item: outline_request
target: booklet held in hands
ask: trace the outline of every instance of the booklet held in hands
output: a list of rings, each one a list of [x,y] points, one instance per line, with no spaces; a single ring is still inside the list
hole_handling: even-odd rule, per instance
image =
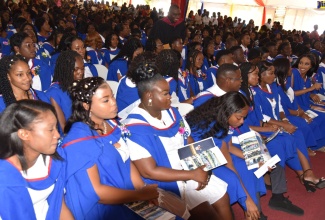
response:
[[[205,139],[185,146],[185,147],[178,149],[178,153],[181,161],[181,164],[184,170],[193,170],[201,166],[205,165],[204,171],[208,171],[225,164],[227,163],[227,161],[220,150],[215,144],[212,137],[209,138]]]
[[[276,155],[271,158],[271,157],[264,142],[262,138],[259,134],[254,131],[250,131],[238,136],[238,140],[244,155],[245,161],[248,168],[248,170],[254,169],[255,168],[259,168],[258,170],[253,173],[259,178],[265,174],[268,170],[268,168],[274,168],[276,163],[280,162],[280,158]],[[259,165],[264,164],[261,166]]]

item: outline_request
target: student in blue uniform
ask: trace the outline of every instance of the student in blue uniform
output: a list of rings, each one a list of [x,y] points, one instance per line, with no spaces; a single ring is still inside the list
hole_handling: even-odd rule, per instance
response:
[[[140,77],[141,81],[135,81],[142,102],[132,111],[124,122],[128,127],[131,133],[128,137],[128,143],[131,159],[147,183],[157,183],[159,187],[165,190],[171,191],[184,198],[187,205],[193,218],[202,218],[203,215],[206,219],[232,219],[228,196],[226,192],[227,184],[212,174],[209,178],[208,173],[204,171],[202,167],[190,171],[186,171],[182,169],[177,151],[179,148],[183,147],[190,135],[190,130],[186,122],[175,108],[170,107],[171,102],[169,92],[169,85],[163,77],[158,73],[158,69],[155,66],[143,65]]]
[[[126,75],[128,68],[128,67],[132,60],[133,59],[139,54],[143,52],[143,47],[139,39],[135,38],[131,38],[127,40],[127,41],[123,46],[117,56],[113,59],[109,65],[107,80],[116,81],[118,82],[122,77]]]
[[[87,59],[88,62],[92,64],[98,64],[102,65],[103,63],[102,55],[100,51],[103,45],[103,42],[98,32],[95,32],[95,33],[91,35],[87,35],[86,39],[85,40]]]
[[[283,194],[287,192],[287,187],[285,175],[285,167],[286,163],[290,168],[297,170],[302,170],[294,142],[289,134],[284,132],[280,133],[269,142],[266,145],[271,156],[278,155],[281,160],[269,174],[269,179],[267,175],[264,176],[265,184],[269,186],[272,191],[272,196],[269,202],[269,207],[276,210],[280,210],[292,214],[299,215],[303,215],[304,211],[295,205]],[[240,92],[245,95],[250,102],[250,106],[248,114],[244,121],[244,123],[238,130],[234,130],[234,133],[242,132],[246,132],[248,127],[252,130],[259,132],[261,136],[268,137],[278,130],[280,128],[275,125],[271,125],[267,123],[262,123],[263,116],[262,115],[260,109],[256,108],[253,98],[253,90],[250,88],[257,86],[259,77],[258,75],[259,71],[258,67],[251,63],[247,62],[239,66],[242,74],[242,83]]]
[[[52,105],[54,106],[58,114],[58,118],[60,126],[60,131],[62,134],[67,120],[68,120],[71,115],[72,111],[72,102],[69,94],[68,93],[68,89],[72,84],[75,80],[79,80],[83,79],[84,75],[84,66],[82,57],[76,52],[71,50],[67,50],[60,53],[60,54],[57,60],[57,66],[56,64],[53,80],[53,82],[50,87],[45,93],[50,100]]]
[[[16,54],[21,54],[27,61],[32,73],[33,81],[32,87],[37,90],[42,91],[44,91],[49,88],[50,85],[52,80],[52,72],[50,66],[41,60],[35,58],[36,56],[35,44],[31,38],[27,34],[23,32],[19,32],[19,33],[14,34],[10,39],[11,50]]]
[[[316,64],[314,56],[310,54],[306,54],[299,57],[296,63],[293,67],[292,72],[292,76],[288,78],[287,83],[289,83],[294,91],[299,105],[304,111],[308,110],[310,108],[314,110],[318,110],[323,111],[325,110],[324,105],[325,104],[321,102],[320,97],[315,94],[315,90],[318,90],[322,88],[321,82],[316,82],[312,85],[310,78],[314,72],[318,71],[315,70]]]
[[[203,64],[204,56],[202,52],[198,50],[191,50],[193,51],[189,51],[186,70],[188,73],[190,92],[191,96],[195,96],[199,93],[203,91],[204,91],[212,85],[210,85],[211,81],[213,83],[212,79],[207,78],[207,75],[203,72],[202,72],[201,68]]]
[[[7,56],[9,55],[11,51],[10,47],[8,34],[6,32],[3,28],[0,28],[0,54],[1,54],[0,56]]]
[[[314,191],[315,187],[320,188],[325,188],[325,180],[322,178],[317,178],[311,169],[306,143],[304,136],[301,129],[289,123],[289,121],[285,114],[281,104],[276,84],[274,82],[275,77],[274,72],[274,66],[267,62],[262,62],[259,66],[259,86],[254,87],[254,102],[256,106],[256,109],[261,109],[263,116],[263,122],[269,124],[278,126],[283,128],[284,132],[291,134],[295,143],[297,150],[298,155],[302,168],[303,169],[295,169],[295,172],[299,175],[301,180],[304,184],[307,191]]]
[[[215,44],[214,43],[213,38],[209,37],[204,38],[203,43],[203,49],[204,59],[203,64],[201,68],[201,69],[205,74],[209,68],[216,65],[217,64],[215,60],[214,53]]]
[[[322,87],[317,91],[317,93],[322,95],[325,96],[325,53],[324,53],[320,60],[320,62],[319,66],[317,70],[317,72],[313,78],[315,82],[322,83]]]
[[[278,55],[274,57],[273,61],[280,58],[287,58],[290,62],[292,66],[295,62],[296,64],[296,58],[292,56],[292,51],[291,44],[288,42],[284,42],[280,44],[278,48]]]
[[[165,49],[167,50],[162,50],[158,55],[156,61],[157,67],[162,76],[164,77],[169,84],[171,99],[172,103],[179,103],[180,101],[178,95],[179,86],[178,71],[180,63],[177,56],[176,52],[179,52],[169,49]]]
[[[160,39],[159,38],[153,39],[154,38],[149,38],[146,43],[145,47],[145,51],[150,51],[155,53],[158,54],[164,49],[163,45]]]
[[[220,66],[218,70],[218,74],[216,80],[216,84],[207,89],[207,90],[200,93],[196,96],[193,102],[194,107],[198,107],[209,99],[215,96],[221,96],[230,91],[239,91],[241,84],[242,81],[241,72],[238,66],[231,64],[225,63]]]
[[[26,61],[22,56],[18,55],[11,55],[9,56],[3,57],[0,61],[0,112],[4,111],[5,108],[11,104],[19,100],[25,99],[29,99],[40,100],[45,102],[49,102],[48,98],[47,98],[43,92],[35,90],[31,88],[32,80],[31,71]]]
[[[23,23],[20,29],[20,32],[24,32],[28,34],[31,38],[35,44],[36,55],[35,58],[40,59],[47,64],[51,63],[50,62],[50,55],[46,53],[44,48],[43,46],[43,42],[39,42],[37,37],[37,33],[34,26],[30,23],[27,22]]]
[[[247,215],[254,219],[266,219],[262,213],[259,198],[266,193],[263,177],[259,179],[253,174],[256,169],[252,170],[248,170],[240,145],[234,143],[230,144],[232,136],[237,136],[241,134],[234,134],[234,129],[238,130],[242,125],[249,110],[249,101],[240,92],[229,92],[220,97],[214,97],[204,103],[188,114],[186,118],[191,128],[191,135],[195,142],[212,136],[215,142],[227,160],[226,167],[219,167],[213,170],[214,174],[226,182],[230,185],[236,184],[237,189],[232,192],[230,188],[227,192],[234,200],[240,202]],[[242,186],[237,184],[238,180],[239,178]],[[249,131],[248,126],[247,128],[243,133]],[[232,175],[234,171],[237,175]]]
[[[48,19],[47,21],[44,17],[40,17],[35,20],[35,26],[38,31],[37,35],[38,41],[38,42],[42,43],[46,41],[49,37],[50,36],[51,28],[49,24]]]
[[[319,61],[320,60],[322,56],[322,52],[319,51],[322,49],[321,46],[321,42],[320,40],[316,40],[312,43],[311,47],[312,45],[312,49],[309,51],[314,54],[318,57]]]
[[[100,50],[102,54],[103,62],[102,64],[106,66],[108,69],[109,65],[109,64],[115,57],[119,52],[121,50],[117,47],[118,45],[118,36],[115,32],[108,34],[108,35],[105,40],[105,47],[101,48],[101,50]]]
[[[287,117],[291,123],[303,130],[303,132],[308,148],[309,156],[313,156],[316,154],[310,149],[316,149],[325,146],[325,135],[320,132],[325,129],[325,119],[324,114],[320,114],[316,117],[312,118],[303,110],[301,108],[298,104],[296,98],[295,100],[294,92],[290,85],[286,84],[287,78],[292,76],[291,68],[290,63],[286,58],[280,58],[273,62],[275,69],[275,73],[277,77],[279,94],[281,98],[281,103]]]
[[[74,82],[69,91],[73,101],[72,114],[65,128],[66,135],[63,141],[62,147],[65,153],[67,162],[66,172],[66,193],[65,197],[67,205],[76,219],[138,219],[138,217],[123,204],[134,201],[154,199],[158,197],[157,185],[145,185],[134,165],[130,162],[128,149],[125,139],[130,134],[127,128],[115,120],[117,113],[117,109],[116,102],[110,88],[103,78],[97,77],[89,77],[78,82]]]
[[[180,52],[174,50],[174,51],[176,54],[179,61],[178,76],[178,88],[177,95],[179,99],[180,102],[183,102],[191,104],[193,103],[193,97],[190,96],[189,80],[188,76],[188,72],[184,70],[182,70],[182,66],[185,61],[182,57],[181,53],[178,53]]]
[[[131,63],[127,75],[120,80],[116,96],[116,100],[118,109],[118,115],[120,119],[125,119],[128,115],[140,102],[138,91],[134,82],[138,80],[140,72],[141,74],[141,67],[145,64],[147,64],[148,68],[155,65],[156,59],[156,54],[152,52],[145,52],[141,54],[134,58],[134,59]]]
[[[0,119],[0,123],[7,126],[1,126],[0,131],[1,150],[0,153],[0,189],[1,196],[0,205],[0,218],[4,220],[7,219],[67,219],[73,219],[72,214],[66,206],[63,198],[65,182],[64,176],[65,170],[62,149],[56,149],[60,136],[57,130],[57,120],[54,108],[49,104],[40,101],[32,100],[21,100],[10,105],[3,113]]]
[[[233,58],[232,52],[229,50],[221,50],[215,57],[216,65],[212,66],[209,68],[208,68],[206,72],[207,76],[213,80],[213,82],[209,82],[212,84],[210,84],[211,86],[215,84],[216,82],[217,73],[218,69],[222,64],[227,63],[232,64],[234,63]]]
[[[44,51],[49,57],[50,59],[53,54],[54,54],[56,49],[57,49],[61,39],[63,35],[63,31],[62,31],[58,29],[58,30],[53,31],[51,35],[42,45],[43,49],[44,47]]]

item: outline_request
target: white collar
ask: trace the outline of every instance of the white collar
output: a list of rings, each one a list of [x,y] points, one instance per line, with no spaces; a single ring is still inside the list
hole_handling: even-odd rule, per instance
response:
[[[208,91],[215,95],[216,96],[220,97],[221,96],[225,94],[226,94],[226,92],[220,88],[216,83],[215,85],[214,85],[206,90]]]
[[[325,67],[325,63],[321,62],[319,65],[319,67]]]

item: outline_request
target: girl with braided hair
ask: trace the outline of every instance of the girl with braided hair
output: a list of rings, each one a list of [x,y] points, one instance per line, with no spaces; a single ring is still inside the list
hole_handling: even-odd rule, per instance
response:
[[[31,88],[32,80],[31,71],[26,61],[22,56],[18,55],[12,55],[4,57],[0,60],[0,112],[2,112],[6,107],[15,102],[19,100],[26,99],[30,99],[41,100],[45,102],[49,102],[48,98],[47,98],[43,92],[34,90],[35,89]]]
[[[109,86],[104,79],[97,77],[89,77],[73,83],[69,90],[73,102],[72,109],[72,114],[67,123],[65,130],[67,134],[63,141],[62,147],[69,162],[67,168],[66,202],[76,219],[138,219],[123,203],[131,202],[141,200],[150,200],[158,197],[157,185],[145,185],[134,166],[129,159],[129,154],[125,139],[130,134],[126,127],[122,125],[115,119],[117,115],[117,108],[115,99]]]
[[[60,52],[68,50],[76,51],[83,58],[83,62],[85,67],[84,77],[87,77],[98,76],[98,73],[96,68],[93,64],[88,62],[86,56],[86,51],[84,45],[84,43],[81,38],[71,34],[64,34],[61,40],[56,54],[53,55],[51,59],[51,66],[54,68],[56,64],[56,61],[60,53]]]
[[[210,87],[204,85],[208,82],[206,74],[201,70],[204,60],[204,56],[202,52],[198,50],[194,49],[196,50],[189,51],[188,58],[188,60],[186,64],[186,71],[189,79],[189,83],[190,95],[194,96]]]
[[[28,34],[24,32],[20,32],[14,34],[10,39],[11,50],[14,54],[23,56],[26,60],[30,69],[32,74],[33,82],[32,87],[37,90],[44,91],[49,88],[52,80],[52,71],[49,65],[40,59],[36,59],[36,45]]]
[[[53,80],[53,82],[50,87],[46,92],[47,97],[50,99],[51,103],[55,108],[58,114],[58,118],[61,130],[59,130],[63,132],[66,121],[70,116],[72,112],[71,105],[72,107],[72,102],[70,97],[68,93],[68,89],[72,84],[75,80],[79,80],[83,79],[84,75],[84,66],[82,57],[76,52],[71,50],[67,50],[60,53],[60,54],[57,60],[57,65],[55,66],[55,70]]]

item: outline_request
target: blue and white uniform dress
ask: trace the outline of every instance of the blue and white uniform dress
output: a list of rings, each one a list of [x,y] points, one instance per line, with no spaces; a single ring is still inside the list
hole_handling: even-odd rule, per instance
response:
[[[245,203],[247,198],[246,194],[236,173],[227,167],[225,166],[220,166],[212,170],[213,174],[224,181],[228,184],[227,191],[230,200],[230,204],[237,202],[243,207],[246,209],[246,205]],[[222,147],[222,144],[226,144],[230,141],[231,135],[227,135],[225,138],[221,139],[214,137],[213,138],[215,145],[220,148]],[[202,130],[198,130],[194,128],[191,128],[191,136],[194,140],[195,141],[199,141],[202,139],[201,136],[203,132]],[[214,126],[212,122],[210,126]]]
[[[40,100],[47,103],[51,104],[49,99],[45,94],[44,92],[31,89],[30,90],[30,91],[34,100]],[[4,111],[6,107],[6,104],[5,103],[2,95],[0,95],[0,113]]]
[[[261,196],[266,194],[266,190],[264,180],[263,178],[257,178],[254,173],[257,169],[248,170],[245,160],[245,159],[239,157],[233,154],[230,154],[234,165],[241,180],[250,196],[253,200],[256,205],[260,204],[259,203],[257,199],[256,195],[258,192]],[[230,134],[233,146],[241,150],[241,147],[238,140],[238,136],[242,134],[250,131],[250,129],[244,122],[244,124],[239,127],[240,128],[233,129],[232,134]],[[246,211],[247,209],[246,204],[242,205]]]
[[[42,61],[42,60],[34,58],[35,59],[30,59],[28,62],[29,67],[30,67],[33,79],[32,88],[36,90],[43,91],[47,90],[50,86],[52,81],[53,73],[53,72],[49,65]]]
[[[99,53],[94,49],[91,47],[86,47],[87,55],[88,56],[90,56],[91,63],[94,64],[101,64],[102,66],[102,60],[103,62],[102,58],[101,53]]]
[[[103,61],[102,64],[106,66],[109,66],[110,63],[115,57],[119,52],[120,50],[121,49],[117,48],[114,49],[110,47],[109,49],[105,48],[101,48],[101,53]]]
[[[124,120],[133,109],[134,108],[139,105],[141,101],[139,96],[138,94],[138,90],[136,87],[135,83],[133,83],[130,79],[125,76],[119,81],[119,85],[117,90],[116,99],[118,110],[118,117]]]
[[[131,160],[137,160],[151,157],[154,159],[158,166],[179,170],[183,169],[181,165],[177,150],[187,144],[186,135],[180,133],[179,129],[182,123],[184,125],[187,135],[189,135],[190,130],[185,120],[180,115],[177,109],[173,108],[162,111],[162,119],[160,120],[154,118],[146,111],[138,107],[136,107],[124,122],[128,127],[132,135],[128,136],[128,144],[130,151]],[[195,190],[199,184],[192,180],[188,181],[164,182],[144,178],[145,183],[156,183],[161,188],[168,191],[171,191],[185,199],[186,202],[190,209],[192,209],[203,202],[207,201],[212,204],[219,200],[226,193],[227,187],[226,183],[214,175],[212,175],[208,185],[204,189],[199,191]]]
[[[107,80],[111,81],[115,81],[118,82],[118,76],[122,77],[126,75],[128,68],[128,62],[126,58],[119,58],[110,63],[108,71]]]
[[[272,85],[268,85],[267,84],[268,92],[264,91],[258,86],[257,86],[253,88],[255,92],[254,99],[254,101],[256,108],[260,108],[263,115],[263,121],[267,122],[271,119],[279,120],[280,118],[280,114],[283,110],[281,103],[280,97],[278,93],[277,86],[275,83],[270,84]],[[299,127],[292,135],[296,144],[297,149],[298,149],[304,154],[306,158],[309,158],[308,155],[306,143],[304,136],[301,131]]]
[[[99,197],[95,191],[88,175],[87,170],[97,164],[101,184],[127,190],[135,190],[131,178],[131,172],[129,154],[128,148],[122,134],[122,132],[116,121],[111,120],[107,120],[113,129],[110,133],[104,135],[100,135],[94,130],[90,129],[89,125],[82,122],[77,122],[73,124],[71,129],[63,141],[62,146],[66,156],[66,160],[69,161],[66,168],[66,189],[65,200],[68,207],[76,219],[87,219],[91,220],[96,219],[139,219],[139,217],[122,204],[120,205],[108,205],[99,203]],[[113,144],[119,143],[121,147],[117,148]]]
[[[193,101],[193,104],[195,108],[201,105],[205,102],[212,98],[212,97],[217,96],[219,97],[225,94],[226,92],[221,89],[220,88],[220,87],[216,84],[206,90],[198,94]]]
[[[55,220],[60,218],[65,182],[64,183],[65,176],[64,161],[56,160],[48,156],[39,155],[34,165],[27,170],[27,172],[21,171],[8,160],[0,160],[0,192],[1,196],[0,205],[0,219],[28,219],[33,220],[40,219]],[[58,153],[62,156],[62,151],[58,148]]]
[[[186,71],[182,71],[181,67],[180,69],[179,67],[178,74],[178,88],[177,95],[179,99],[180,102],[182,102],[190,98],[191,97],[190,93],[189,82],[188,75]]]

